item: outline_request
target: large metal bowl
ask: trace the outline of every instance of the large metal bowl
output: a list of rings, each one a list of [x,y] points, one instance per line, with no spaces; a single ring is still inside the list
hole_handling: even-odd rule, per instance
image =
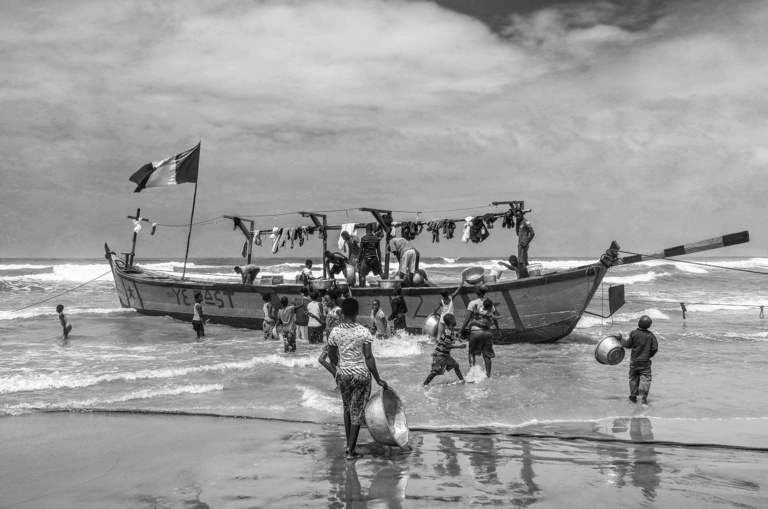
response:
[[[402,280],[396,279],[383,279],[379,281],[379,287],[382,288],[387,288],[391,289],[395,288],[401,284],[402,284]]]
[[[621,363],[625,355],[625,351],[620,340],[612,336],[610,336],[601,340],[598,344],[595,351],[595,359],[602,364],[615,365]]]
[[[422,333],[433,338],[437,337],[438,328],[440,320],[440,316],[436,314],[430,314],[426,319],[423,325],[422,329]]]
[[[462,272],[462,277],[467,283],[471,285],[475,285],[484,282],[484,269],[478,266],[474,266],[466,269]]]
[[[386,387],[369,398],[364,410],[366,421],[370,435],[378,443],[390,446],[406,447],[409,440],[409,431],[405,412],[401,400],[392,388]]]
[[[325,279],[327,280],[315,279],[317,280],[312,280],[311,284],[318,290],[327,290],[332,287],[334,283],[334,279]]]

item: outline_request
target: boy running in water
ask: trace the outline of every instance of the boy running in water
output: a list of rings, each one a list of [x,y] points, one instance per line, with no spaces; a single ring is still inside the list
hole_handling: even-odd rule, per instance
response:
[[[68,338],[68,335],[72,328],[72,325],[68,322],[64,313],[63,314],[64,306],[60,304],[56,308],[60,322],[63,328],[63,337],[64,339]]]
[[[193,327],[197,334],[197,338],[205,337],[204,324],[205,317],[202,305],[203,297],[201,293],[195,293],[195,300],[192,323]]]
[[[460,382],[465,384],[459,365],[456,360],[451,357],[450,350],[458,348],[466,348],[466,344],[454,345],[453,343],[455,339],[454,332],[456,324],[456,320],[453,314],[446,314],[443,318],[446,326],[441,335],[437,340],[435,351],[432,356],[432,365],[431,372],[423,383],[426,388],[435,376],[444,374],[447,371],[454,370]]]

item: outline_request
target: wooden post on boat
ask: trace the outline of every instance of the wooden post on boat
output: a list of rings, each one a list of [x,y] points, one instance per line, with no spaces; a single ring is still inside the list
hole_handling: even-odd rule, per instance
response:
[[[137,238],[138,231],[134,227],[131,252],[129,253],[121,253],[126,255],[125,261],[125,265],[128,266],[133,265],[134,258],[135,254],[135,249]],[[137,209],[136,216],[127,216],[127,218],[137,221],[142,221],[149,222],[149,219],[141,218],[140,213],[140,209]]]
[[[245,236],[248,242],[247,247],[247,264],[251,264],[253,240],[254,236],[255,220],[245,220],[235,216],[224,215],[223,217],[225,218],[234,220],[236,227],[240,227],[241,231]],[[247,229],[242,225],[243,221],[249,223],[250,227]]]
[[[392,230],[391,225],[386,222],[383,217],[384,214],[388,215],[391,219],[391,211],[381,209],[361,208],[358,210],[371,212],[379,224],[386,233],[385,240],[385,252],[384,275],[382,279],[389,279],[389,271],[390,253],[388,247],[392,237],[391,232]]]
[[[319,229],[321,238],[323,243],[323,252],[321,257],[323,272],[323,279],[327,278],[327,269],[325,261],[325,253],[327,250],[327,215],[310,212],[299,212],[300,215],[304,217],[309,217],[317,228]],[[318,218],[323,218],[321,223]]]

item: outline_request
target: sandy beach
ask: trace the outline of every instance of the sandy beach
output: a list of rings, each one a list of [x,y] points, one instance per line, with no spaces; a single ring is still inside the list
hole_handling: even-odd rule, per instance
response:
[[[365,430],[361,434],[361,451],[366,456],[355,462],[346,462],[343,453],[343,429],[335,425],[247,419],[147,414],[54,412],[1,419],[0,508],[105,508],[109,507],[188,508],[327,507],[331,508],[524,506],[547,507],[765,507],[768,503],[768,452],[650,444],[643,441],[679,440],[687,435],[686,426],[656,425],[648,418],[625,418],[607,422],[556,424],[515,431],[520,434],[547,434],[541,438],[446,431],[413,431],[410,450],[391,449],[374,444]],[[751,427],[756,438],[763,421],[741,421],[738,436],[743,438]],[[734,422],[704,424],[732,429]],[[580,440],[552,438],[559,434],[564,437],[583,436]],[[753,447],[768,445],[757,440]],[[711,436],[712,428],[700,434]]]

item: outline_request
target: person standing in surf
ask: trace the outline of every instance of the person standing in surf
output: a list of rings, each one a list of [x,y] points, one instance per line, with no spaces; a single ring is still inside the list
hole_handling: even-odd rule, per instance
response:
[[[273,339],[273,331],[277,323],[278,317],[274,307],[271,302],[271,294],[266,294],[262,295],[264,302],[263,311],[264,317],[262,326],[265,340],[269,340]]]
[[[385,339],[389,337],[389,327],[386,314],[383,311],[380,306],[380,301],[375,298],[372,302],[371,323],[372,321],[371,332],[375,337],[377,339]]]
[[[407,331],[406,316],[408,309],[404,299],[402,296],[402,290],[400,286],[395,288],[395,297],[391,302],[392,311],[388,319],[393,321],[392,333],[399,331]]]
[[[461,283],[453,293],[449,294],[447,289],[442,289],[440,293],[441,298],[433,314],[439,315],[439,321],[437,335],[438,340],[447,326],[443,318],[449,314],[453,315],[454,311],[454,307],[453,300],[458,294],[466,281],[462,279]]]
[[[380,378],[371,346],[373,339],[367,328],[355,322],[360,308],[356,298],[347,298],[342,304],[342,322],[331,332],[328,342],[328,353],[332,366],[336,366],[336,379],[342,396],[345,432],[347,443],[346,450],[347,460],[356,460],[362,456],[356,452],[356,445],[360,428],[365,422],[364,408],[371,391],[371,377],[384,389],[388,384]]]
[[[638,328],[630,333],[628,338],[624,339],[620,333],[617,337],[624,348],[632,349],[629,370],[629,386],[630,390],[629,401],[637,403],[637,396],[641,395],[641,403],[646,405],[652,379],[651,359],[658,351],[657,337],[648,329],[652,324],[652,319],[646,315],[642,315],[638,322]]]
[[[289,301],[288,297],[284,296],[280,300],[282,308],[278,312],[278,323],[282,326],[281,334],[284,344],[284,353],[294,353],[296,350],[296,309],[303,307],[303,303],[297,306],[289,305]]]
[[[66,316],[63,312],[64,306],[60,304],[56,306],[56,312],[58,313],[58,317],[63,328],[63,338],[67,340],[69,332],[72,330],[72,325],[67,321]]]
[[[477,299],[469,303],[465,320],[459,332],[461,338],[466,326],[470,325],[468,356],[470,366],[476,365],[476,355],[483,355],[487,378],[491,377],[492,358],[496,357],[493,346],[494,336],[490,325],[495,325],[496,331],[500,334],[499,324],[495,314],[496,310],[491,300],[485,298],[486,291],[485,287],[481,286],[476,289]]]
[[[430,373],[423,383],[424,387],[428,386],[435,376],[442,375],[447,371],[454,370],[460,382],[465,383],[458,363],[450,354],[451,349],[462,348],[466,348],[466,344],[456,345],[453,344],[455,338],[454,333],[456,322],[454,315],[449,313],[443,316],[445,327],[437,339],[437,344],[434,352],[432,355],[432,365]]]
[[[193,328],[197,334],[197,339],[205,337],[205,333],[204,326],[205,316],[202,305],[203,299],[203,295],[200,293],[195,293],[195,302],[193,310],[193,314],[192,323]]]
[[[323,343],[323,334],[325,319],[324,309],[320,299],[320,295],[316,290],[310,293],[311,300],[307,305],[306,312],[308,316],[308,324],[307,328],[308,332],[308,342],[314,344]]]
[[[349,263],[346,276],[347,282],[349,286],[355,286],[356,279],[355,276],[360,272],[361,250],[361,241],[357,235],[351,235],[346,231],[341,232],[341,236],[345,243],[349,251]]]
[[[332,331],[341,323],[342,317],[342,313],[341,309],[338,305],[337,302],[339,295],[336,290],[331,289],[327,292],[324,298],[327,309],[326,316],[325,314],[326,324],[325,335],[327,339]]]

